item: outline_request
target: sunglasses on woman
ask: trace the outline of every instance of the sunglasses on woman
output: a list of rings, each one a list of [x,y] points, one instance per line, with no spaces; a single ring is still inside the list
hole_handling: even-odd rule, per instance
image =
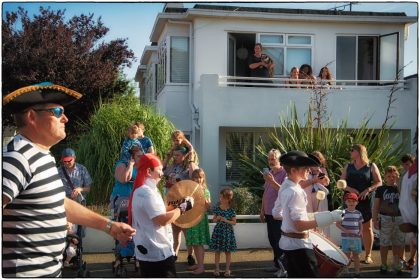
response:
[[[61,118],[64,113],[64,109],[60,107],[53,107],[55,108],[41,109],[32,109],[37,112],[42,111],[49,112],[53,114],[56,118]]]

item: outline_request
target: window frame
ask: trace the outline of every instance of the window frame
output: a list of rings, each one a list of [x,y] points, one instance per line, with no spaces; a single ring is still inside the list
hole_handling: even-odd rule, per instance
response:
[[[192,58],[190,56],[191,52],[190,47],[190,40],[189,36],[185,36],[176,35],[172,36],[168,36],[169,40],[168,41],[168,45],[167,52],[168,50],[169,63],[167,63],[167,83],[169,84],[184,85],[188,85],[190,82],[190,61],[188,61]],[[172,52],[172,39],[174,38],[185,38],[187,41],[187,55],[188,59],[187,70],[187,81],[185,82],[174,82],[170,79],[172,79],[172,75],[171,71],[172,63],[173,61],[171,56]]]

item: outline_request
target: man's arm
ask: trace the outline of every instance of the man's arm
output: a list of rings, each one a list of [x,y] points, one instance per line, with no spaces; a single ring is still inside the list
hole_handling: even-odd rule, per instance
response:
[[[3,209],[4,209],[6,205],[10,203],[10,201],[11,201],[9,197],[3,194],[2,197],[3,205]]]
[[[109,234],[116,239],[122,242],[123,244],[131,239],[135,234],[135,229],[128,225],[124,223],[116,222],[112,222],[110,230],[106,227],[111,221],[107,218],[102,216],[92,211],[78,203],[65,197],[64,204],[66,212],[67,220],[72,223],[104,231]]]

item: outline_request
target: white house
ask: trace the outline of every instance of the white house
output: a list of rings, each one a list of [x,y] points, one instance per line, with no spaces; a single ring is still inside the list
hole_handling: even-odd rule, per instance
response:
[[[145,47],[136,76],[140,86],[140,97],[142,102],[154,104],[159,112],[165,115],[190,138],[200,155],[200,164],[206,171],[209,183],[215,191],[235,178],[235,165],[227,155],[228,140],[234,135],[252,146],[261,138],[266,137],[268,130],[279,123],[279,116],[288,112],[291,104],[295,104],[303,119],[313,90],[284,87],[284,82],[292,66],[299,66],[304,63],[311,64],[315,76],[325,64],[332,70],[337,86],[329,89],[327,106],[333,126],[348,118],[348,126],[355,129],[364,117],[371,116],[370,127],[379,128],[384,123],[390,88],[394,85],[398,89],[392,111],[396,121],[393,133],[406,143],[407,151],[413,151],[411,144],[417,125],[417,76],[403,79],[404,44],[408,34],[408,25],[417,22],[417,18],[407,16],[403,13],[356,12],[238,7],[199,4],[187,9],[180,3],[166,4],[162,13],[158,14],[150,35],[151,45]],[[250,84],[248,76],[247,56],[252,54],[255,42],[261,42],[264,47],[263,52],[269,54],[276,64],[272,85],[264,87]],[[399,82],[393,84],[400,69]]]

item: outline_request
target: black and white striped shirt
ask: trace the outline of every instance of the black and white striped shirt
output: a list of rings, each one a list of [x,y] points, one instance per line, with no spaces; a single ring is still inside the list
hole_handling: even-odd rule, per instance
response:
[[[65,194],[63,185],[57,170],[54,158],[49,151],[43,150],[22,136],[18,134],[3,150],[2,187],[2,193],[12,201],[3,209],[2,234],[2,269],[3,277],[55,277],[60,276],[62,255],[65,246],[66,226],[67,222],[64,205]]]

